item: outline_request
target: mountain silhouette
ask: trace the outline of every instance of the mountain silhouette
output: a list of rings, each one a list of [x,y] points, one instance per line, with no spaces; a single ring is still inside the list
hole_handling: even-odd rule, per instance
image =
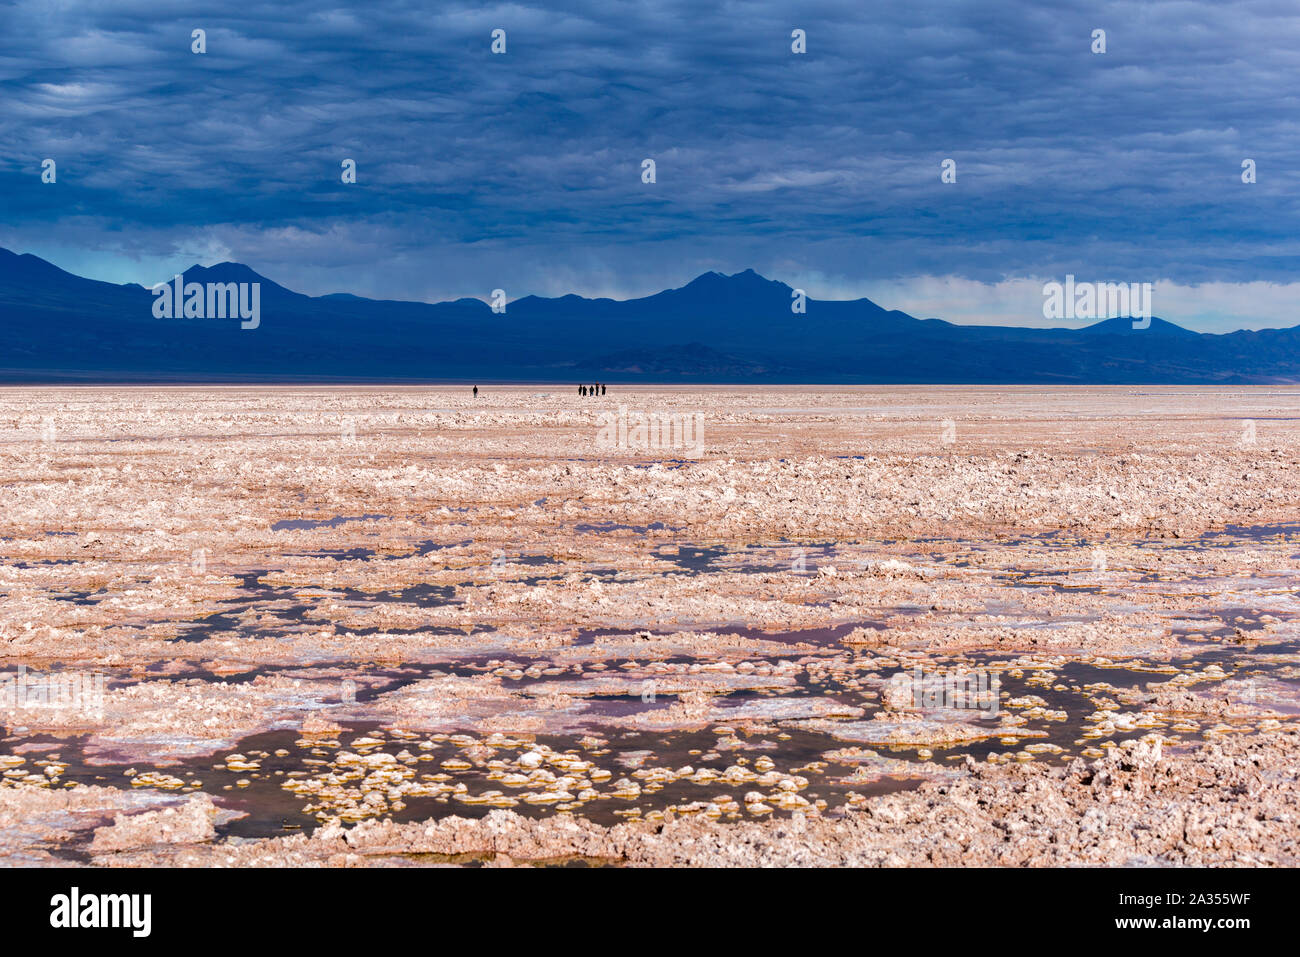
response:
[[[0,249],[0,382],[267,381],[557,381],[1059,384],[1190,383],[1285,383],[1300,380],[1300,327],[1218,335],[1197,333],[1156,317],[1142,330],[1125,317],[1074,329],[958,325],[883,308],[870,300],[830,301],[808,299],[805,314],[792,313],[792,287],[749,270],[732,275],[705,272],[683,286],[636,299],[527,296],[509,303],[503,315],[476,298],[434,304],[370,299],[344,293],[313,297],[291,291],[238,262],[188,268],[184,283],[260,283],[260,326],[244,331],[237,319],[155,318],[153,291],[137,284],[112,284],[75,276],[38,257]]]

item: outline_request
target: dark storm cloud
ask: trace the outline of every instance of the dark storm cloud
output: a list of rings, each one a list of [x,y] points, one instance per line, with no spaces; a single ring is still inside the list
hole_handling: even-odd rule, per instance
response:
[[[713,6],[693,2],[433,5],[377,1],[364,4],[26,3],[0,7],[0,244],[110,279],[150,281],[197,259],[239,259],[293,288],[412,298],[539,292],[642,293],[680,282],[709,267],[808,278],[813,294],[833,295],[858,283],[937,275],[982,281],[1065,274],[1180,283],[1290,282],[1300,261],[1296,198],[1300,193],[1300,20],[1292,3],[729,3]],[[40,185],[40,160],[58,160],[58,186]],[[339,182],[342,159],[358,161],[358,185]],[[1259,183],[1240,183],[1241,160],[1257,160]],[[791,54],[790,31],[807,30],[808,54]],[[490,54],[490,32],[507,30],[508,53]],[[207,55],[190,53],[192,29],[207,30]],[[957,160],[957,184],[940,183],[940,161]],[[656,159],[658,183],[641,184],[640,161]],[[1106,30],[1107,53],[1089,52],[1093,29]]]

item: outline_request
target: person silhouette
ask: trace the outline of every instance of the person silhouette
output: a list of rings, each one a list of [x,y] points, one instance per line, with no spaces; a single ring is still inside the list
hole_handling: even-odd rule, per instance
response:
[[[586,389],[585,385],[580,385],[579,392],[580,396],[586,396]]]
[[[601,393],[602,397],[605,394],[606,390],[606,385],[602,383],[601,388]]]
[[[476,400],[478,393],[478,391],[476,384],[473,388],[473,395]]]

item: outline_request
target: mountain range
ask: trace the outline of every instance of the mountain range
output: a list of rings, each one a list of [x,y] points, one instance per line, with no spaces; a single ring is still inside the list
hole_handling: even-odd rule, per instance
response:
[[[136,284],[113,284],[75,276],[36,256],[0,249],[0,382],[341,381],[694,382],[740,383],[1201,384],[1291,383],[1300,380],[1300,327],[1219,334],[1197,333],[1155,317],[1144,330],[1122,317],[1075,329],[960,325],[883,308],[869,300],[807,300],[806,314],[791,313],[792,287],[746,270],[735,275],[706,272],[684,286],[633,300],[522,297],[495,314],[486,301],[468,298],[437,304],[367,299],[345,293],[311,297],[290,290],[237,263],[190,267],[183,275],[186,283],[260,283],[260,321],[256,329],[241,329],[239,319],[155,318],[152,290]]]

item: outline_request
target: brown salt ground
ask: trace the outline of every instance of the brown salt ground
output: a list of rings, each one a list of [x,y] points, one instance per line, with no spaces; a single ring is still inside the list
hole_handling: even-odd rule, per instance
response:
[[[454,388],[0,389],[0,652],[10,685],[103,674],[102,700],[0,702],[0,857],[11,863],[73,862],[102,864],[765,863],[1296,863],[1299,643],[1296,389],[630,389],[586,402],[543,388],[486,389],[477,401]],[[704,413],[703,454],[602,448],[596,416],[621,404],[647,413]],[[996,714],[912,698],[916,668],[924,690],[955,670],[997,677]]]

